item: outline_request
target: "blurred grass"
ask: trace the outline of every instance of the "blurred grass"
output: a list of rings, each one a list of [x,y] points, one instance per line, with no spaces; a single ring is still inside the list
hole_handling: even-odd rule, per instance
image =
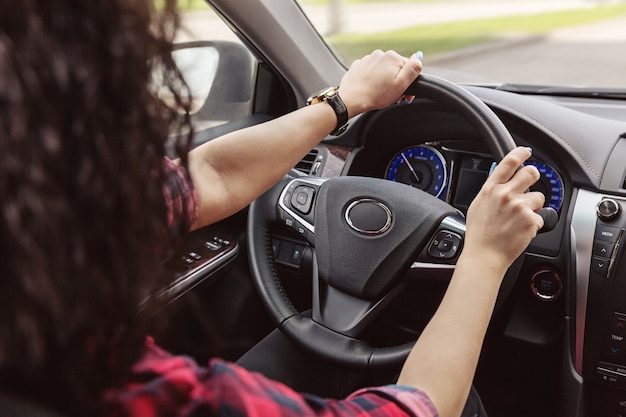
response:
[[[418,50],[422,50],[426,56],[484,43],[512,36],[540,34],[555,29],[596,22],[626,14],[626,3],[615,4],[599,5],[595,7],[576,10],[550,12],[533,15],[490,18],[440,24],[422,25],[386,32],[372,34],[366,33],[358,33],[340,34],[328,37],[327,40],[347,64],[375,49],[393,49],[406,57]]]
[[[439,3],[448,2],[446,3],[462,1],[464,0],[386,0],[342,0],[346,4],[353,4],[372,3],[389,2],[387,3],[395,2],[399,2],[422,3],[426,2],[429,3]],[[315,6],[326,5],[330,4],[332,0],[297,0],[298,3],[304,6],[315,5]]]
[[[201,10],[205,10],[209,8],[208,4],[203,0],[178,0],[177,3],[179,10],[186,11]]]

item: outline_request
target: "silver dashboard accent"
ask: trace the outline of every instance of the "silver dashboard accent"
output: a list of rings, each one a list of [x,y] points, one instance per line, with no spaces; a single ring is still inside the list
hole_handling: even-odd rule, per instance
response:
[[[434,271],[439,270],[454,270],[456,266],[455,264],[445,264],[431,263],[419,262],[415,261],[411,266],[411,269],[415,269],[430,270]]]
[[[302,225],[311,233],[315,233],[314,225],[311,224],[305,220],[298,214],[284,203],[284,198],[287,193],[290,186],[296,182],[299,183],[306,183],[317,186],[321,186],[328,178],[310,177],[304,177],[300,178],[297,178],[289,182],[283,189],[280,196],[278,205],[287,213],[291,216]]]
[[[448,230],[456,233],[464,237],[466,230],[466,225],[464,221],[464,218],[460,216],[449,216],[443,219],[441,222],[440,228]]]
[[[575,370],[582,376],[585,325],[592,251],[596,225],[596,207],[602,198],[601,194],[591,192],[580,188],[577,195],[572,216],[571,229],[572,254],[574,258],[576,275],[576,305],[575,354]]]

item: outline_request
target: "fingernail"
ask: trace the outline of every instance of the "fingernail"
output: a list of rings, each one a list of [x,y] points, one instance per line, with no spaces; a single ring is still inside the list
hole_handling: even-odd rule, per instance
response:
[[[496,162],[492,162],[492,163],[489,170],[488,175],[489,177],[492,174],[497,165],[497,163]]]
[[[525,147],[529,152],[532,156],[533,151],[531,147]]]
[[[423,52],[421,51],[417,51],[415,54],[416,57],[421,61],[423,61]]]

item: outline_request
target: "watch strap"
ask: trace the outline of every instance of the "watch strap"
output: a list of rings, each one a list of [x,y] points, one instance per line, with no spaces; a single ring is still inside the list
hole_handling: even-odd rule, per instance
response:
[[[349,118],[347,109],[345,104],[337,92],[332,96],[327,101],[333,109],[337,117],[337,123],[336,128],[329,134],[336,136],[342,134],[346,130],[348,126],[348,122]]]
[[[328,87],[311,95],[306,102],[306,106],[326,102],[331,106],[337,117],[337,124],[335,129],[329,134],[337,136],[347,130],[349,117],[347,108],[338,93],[338,87]]]

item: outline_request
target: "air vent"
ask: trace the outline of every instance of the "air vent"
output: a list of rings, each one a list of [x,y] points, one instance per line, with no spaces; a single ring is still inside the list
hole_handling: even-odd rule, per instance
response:
[[[295,169],[307,175],[316,175],[319,168],[316,164],[318,158],[319,152],[317,149],[312,149],[295,167]]]

